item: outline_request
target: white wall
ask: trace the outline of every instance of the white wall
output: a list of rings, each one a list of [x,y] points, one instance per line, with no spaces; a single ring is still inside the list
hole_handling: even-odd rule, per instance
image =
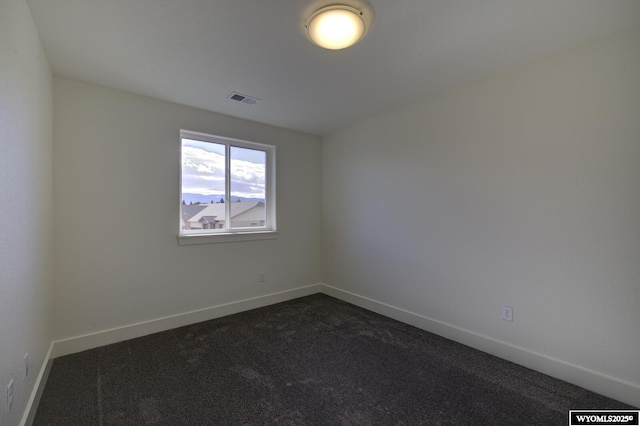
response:
[[[634,395],[614,395],[640,406],[640,164],[640,30],[635,28],[474,85],[365,121],[323,138],[322,148],[323,276],[324,283],[443,323],[454,333],[455,327],[496,340],[564,362],[593,375],[629,385]],[[501,321],[501,305],[513,306],[514,322]]]
[[[52,77],[28,8],[23,0],[9,0],[0,2],[0,270],[0,426],[17,424],[23,413],[51,341],[50,322],[52,283]],[[8,414],[6,399],[6,385],[14,378],[14,407]],[[23,357],[27,351],[30,356],[30,375],[24,378]]]
[[[56,77],[54,81],[54,184],[55,274],[55,339],[63,339],[309,285],[320,282],[320,141],[317,137],[71,80]],[[275,145],[277,149],[277,200],[279,236],[276,240],[181,246],[177,242],[179,218],[180,129],[190,130]],[[267,273],[267,283],[258,283],[261,270]]]

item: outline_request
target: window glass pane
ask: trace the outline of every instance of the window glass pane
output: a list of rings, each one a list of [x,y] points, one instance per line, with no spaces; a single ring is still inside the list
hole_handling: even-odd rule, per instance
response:
[[[230,196],[231,228],[247,228],[266,227],[266,151],[230,146]]]
[[[225,145],[182,138],[182,181],[181,226],[182,230],[211,230],[225,228],[225,211],[224,207],[225,191]]]

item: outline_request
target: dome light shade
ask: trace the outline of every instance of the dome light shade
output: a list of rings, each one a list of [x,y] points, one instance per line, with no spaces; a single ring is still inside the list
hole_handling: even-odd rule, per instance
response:
[[[310,15],[306,22],[307,35],[311,41],[321,47],[332,50],[338,50],[343,49],[357,43],[362,39],[366,32],[366,23],[362,16],[363,12],[355,8],[344,5],[331,5],[320,9]]]

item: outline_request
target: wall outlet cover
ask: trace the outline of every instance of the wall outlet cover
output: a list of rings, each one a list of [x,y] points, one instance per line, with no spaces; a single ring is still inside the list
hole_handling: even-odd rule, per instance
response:
[[[508,306],[502,306],[502,319],[508,321],[513,321],[513,314],[512,307]]]
[[[11,411],[13,404],[13,395],[14,379],[10,380],[7,386],[7,403],[8,411]]]

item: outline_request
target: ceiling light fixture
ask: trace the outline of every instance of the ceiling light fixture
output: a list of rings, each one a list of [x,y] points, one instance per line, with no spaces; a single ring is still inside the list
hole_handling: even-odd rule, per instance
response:
[[[312,42],[321,47],[332,50],[338,50],[346,48],[355,44],[361,40],[367,32],[370,22],[364,11],[358,9],[354,7],[346,5],[337,4],[324,7],[317,10],[308,17],[305,23],[306,32],[308,37]]]

